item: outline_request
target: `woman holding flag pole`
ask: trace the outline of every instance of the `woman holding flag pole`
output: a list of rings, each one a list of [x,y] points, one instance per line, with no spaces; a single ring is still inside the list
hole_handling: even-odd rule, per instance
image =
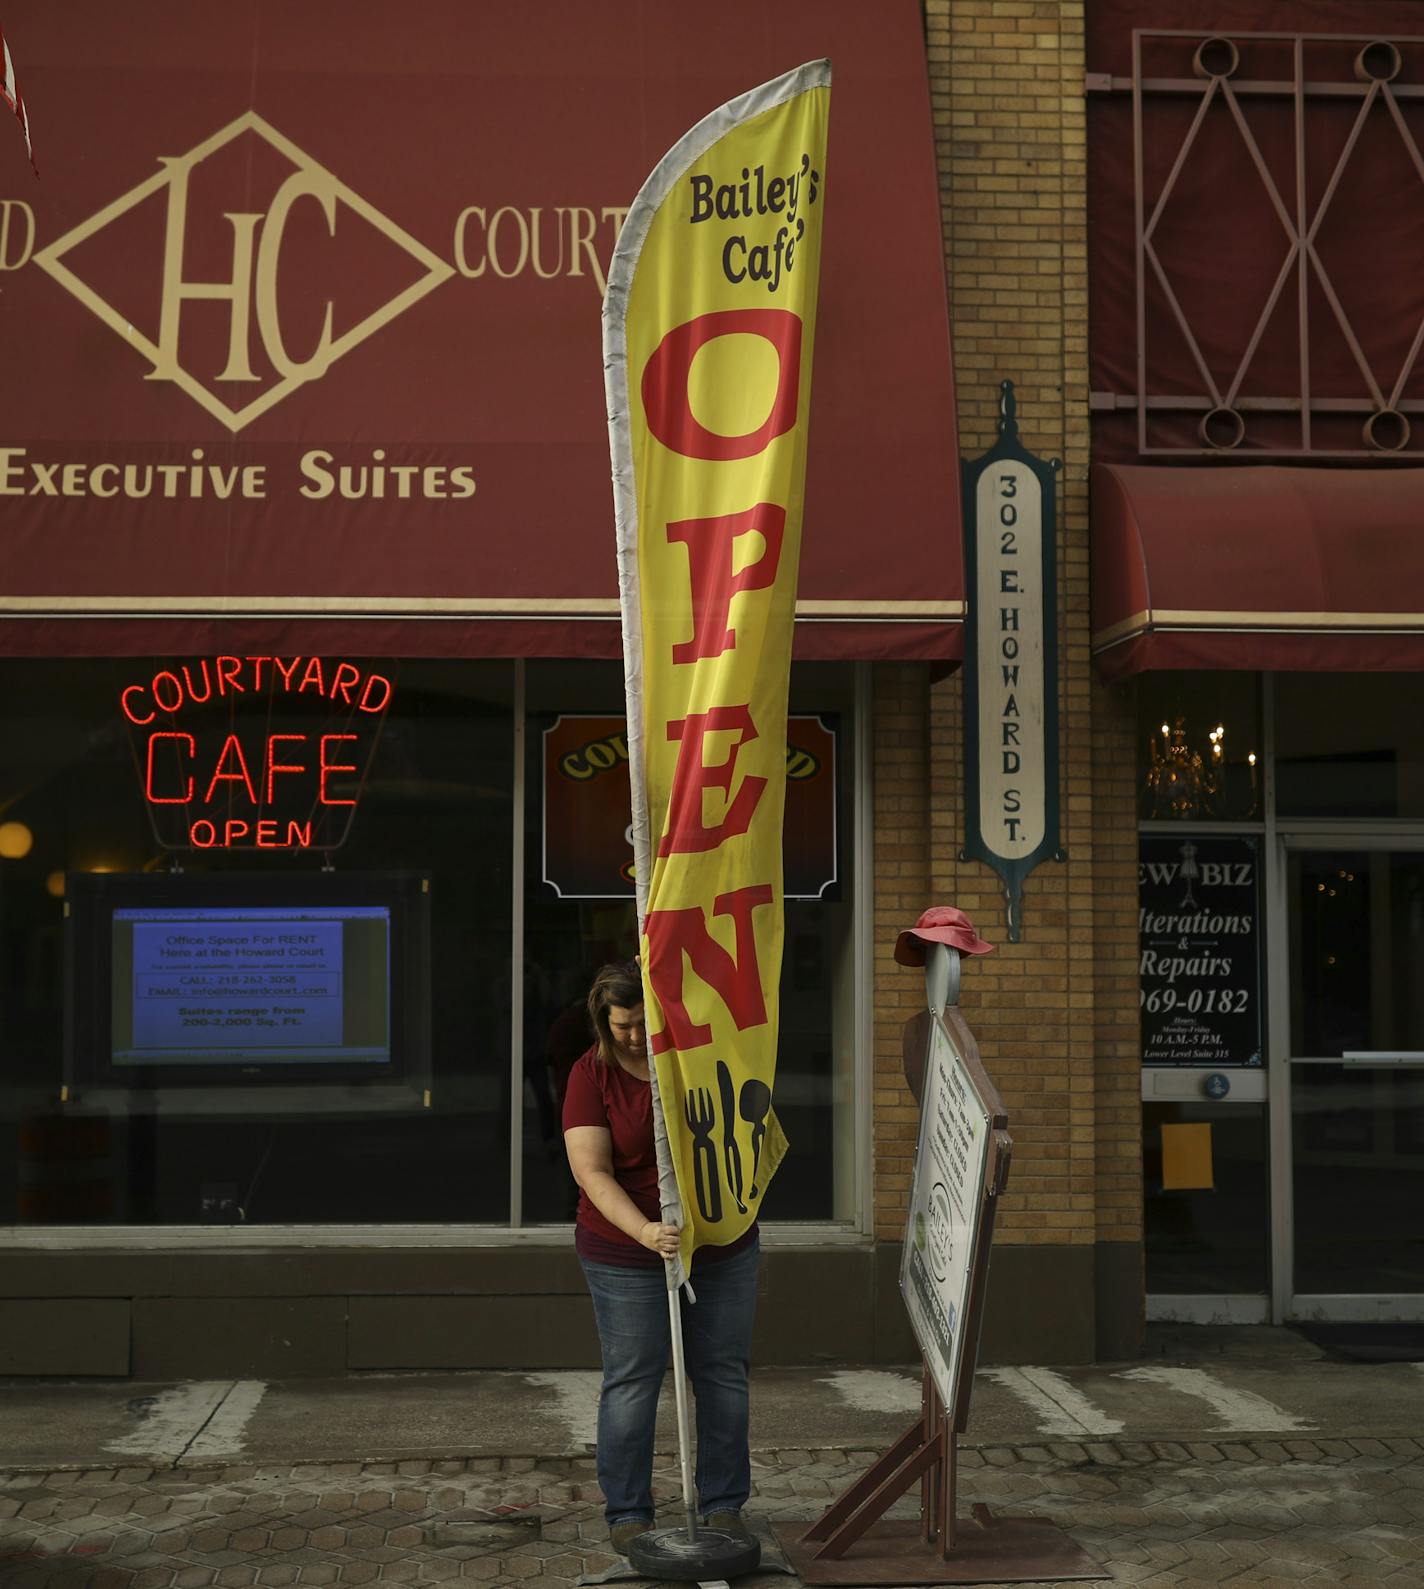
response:
[[[575,1242],[592,1297],[603,1357],[603,1383],[598,1412],[597,1468],[613,1545],[622,1554],[653,1525],[652,1465],[657,1402],[671,1350],[665,1259],[677,1256],[680,1228],[661,1219],[641,969],[634,961],[604,967],[595,977],[587,1003],[597,1042],[574,1065],[566,1092],[563,1121],[569,1164],[580,1189]],[[757,1291],[758,1243],[756,1225],[728,1247],[703,1247],[693,1261],[696,1305],[680,1304],[686,1361],[698,1409],[696,1485],[702,1519],[709,1528],[745,1541],[750,1537],[739,1515],[750,1491],[748,1373]]]
[[[722,105],[686,133],[655,167],[629,209],[611,262],[603,313],[603,349],[616,524],[640,961],[595,982],[589,1005],[607,1059],[581,1061],[565,1121],[570,1160],[581,1187],[579,1240],[605,1354],[598,1457],[616,1543],[646,1577],[703,1580],[755,1571],[761,1552],[738,1515],[749,1491],[746,1372],[756,1288],[757,1210],[786,1146],[772,1107],[784,925],[782,873],[787,704],[805,475],[830,80],[829,61],[812,61]],[[676,1397],[686,1532],[652,1528],[649,1474],[657,1386],[670,1351]],[[647,1108],[636,1146],[643,1158],[620,1165],[620,1112]],[[699,1395],[697,1489],[694,1495],[683,1358]],[[600,1233],[614,1244],[599,1256],[589,1245]]]

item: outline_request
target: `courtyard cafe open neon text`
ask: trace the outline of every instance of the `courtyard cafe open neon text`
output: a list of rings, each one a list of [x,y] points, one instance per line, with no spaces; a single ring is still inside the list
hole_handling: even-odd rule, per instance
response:
[[[145,801],[154,816],[159,808],[184,806],[183,840],[169,848],[286,850],[334,848],[322,819],[339,807],[352,812],[394,687],[388,675],[344,660],[303,657],[221,655],[171,665],[120,689],[120,709],[135,731],[136,758]],[[307,726],[284,726],[296,715],[310,718]],[[271,727],[274,713],[284,720],[280,732]]]

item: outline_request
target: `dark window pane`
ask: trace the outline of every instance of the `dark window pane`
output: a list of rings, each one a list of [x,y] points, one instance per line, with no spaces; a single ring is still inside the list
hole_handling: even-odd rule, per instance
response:
[[[1292,852],[1288,868],[1291,944],[1291,1052],[1312,1057],[1339,1056],[1353,1050],[1424,1050],[1424,853],[1352,850]]]
[[[1295,1289],[1300,1293],[1424,1292],[1424,1241],[1421,1237],[1424,1197],[1424,1068],[1296,1064],[1292,1068],[1295,1258]]]
[[[1352,1058],[1350,1063],[1291,1065],[1297,1292],[1424,1291],[1424,1243],[1419,1239],[1424,1202],[1424,1019],[1424,852],[1339,849],[1291,853],[1288,868],[1291,934],[1291,1043],[1295,1056]]]
[[[1275,676],[1277,812],[1282,816],[1413,818],[1424,816],[1424,739],[1418,728],[1424,717],[1424,675],[1364,673],[1347,675],[1301,673]]]
[[[347,843],[332,857],[340,874],[398,870],[429,874],[431,927],[429,966],[431,1053],[428,1103],[421,1087],[399,1104],[362,1082],[203,1086],[100,1085],[61,1105],[63,879],[73,871],[157,872],[172,863],[147,821],[140,773],[119,706],[119,689],[164,664],[20,661],[0,662],[0,683],[11,701],[32,701],[33,709],[0,744],[0,810],[34,836],[25,856],[0,862],[0,1039],[12,1073],[0,1100],[0,1221],[38,1224],[108,1222],[166,1225],[207,1223],[498,1222],[508,1214],[509,935],[512,820],[512,669],[505,663],[407,661],[402,666]],[[209,852],[182,856],[185,871],[280,875],[285,882],[321,867],[319,854]],[[235,731],[264,734],[271,704],[255,694],[229,706]],[[93,995],[80,978],[76,1002]]]
[[[1261,1293],[1267,1289],[1267,1162],[1265,1105],[1219,1105],[1187,1103],[1150,1103],[1143,1107],[1144,1201],[1146,1288],[1149,1294]],[[1163,1126],[1203,1123],[1210,1125],[1212,1187],[1163,1188]]]

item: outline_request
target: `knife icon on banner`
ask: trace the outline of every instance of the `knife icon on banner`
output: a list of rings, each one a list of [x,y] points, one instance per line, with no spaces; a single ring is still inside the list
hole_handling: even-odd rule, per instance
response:
[[[736,1137],[737,1110],[735,1085],[729,1069],[724,1061],[719,1060],[715,1063],[720,1101],[724,1156],[726,1169],[726,1183],[740,1213],[744,1214],[748,1211],[742,1195],[743,1179],[742,1159]]]

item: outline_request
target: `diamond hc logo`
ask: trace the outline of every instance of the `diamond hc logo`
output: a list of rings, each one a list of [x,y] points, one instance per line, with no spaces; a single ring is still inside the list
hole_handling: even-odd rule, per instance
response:
[[[453,275],[455,269],[389,219],[256,114],[249,111],[182,156],[161,158],[160,171],[33,256],[36,263],[153,365],[148,379],[170,381],[235,433],[305,383],[318,379],[339,359]],[[285,238],[294,212],[309,226],[313,205],[328,238],[337,239],[339,214],[352,211],[408,256],[420,271],[416,278],[337,332],[338,315],[332,299],[326,297],[314,340],[304,311],[304,348],[295,352],[284,332],[277,289]],[[184,274],[190,248],[190,188],[203,163],[243,138],[262,139],[292,170],[274,189],[264,209],[225,209],[221,217],[230,229],[230,271],[218,280],[195,280]],[[166,204],[161,257],[161,301],[157,326],[142,327],[79,272],[96,275],[82,246],[110,228],[129,246],[125,223],[155,195]],[[226,315],[225,356],[209,362],[222,367],[211,374],[196,355],[184,323],[201,314],[198,303],[214,305]]]

